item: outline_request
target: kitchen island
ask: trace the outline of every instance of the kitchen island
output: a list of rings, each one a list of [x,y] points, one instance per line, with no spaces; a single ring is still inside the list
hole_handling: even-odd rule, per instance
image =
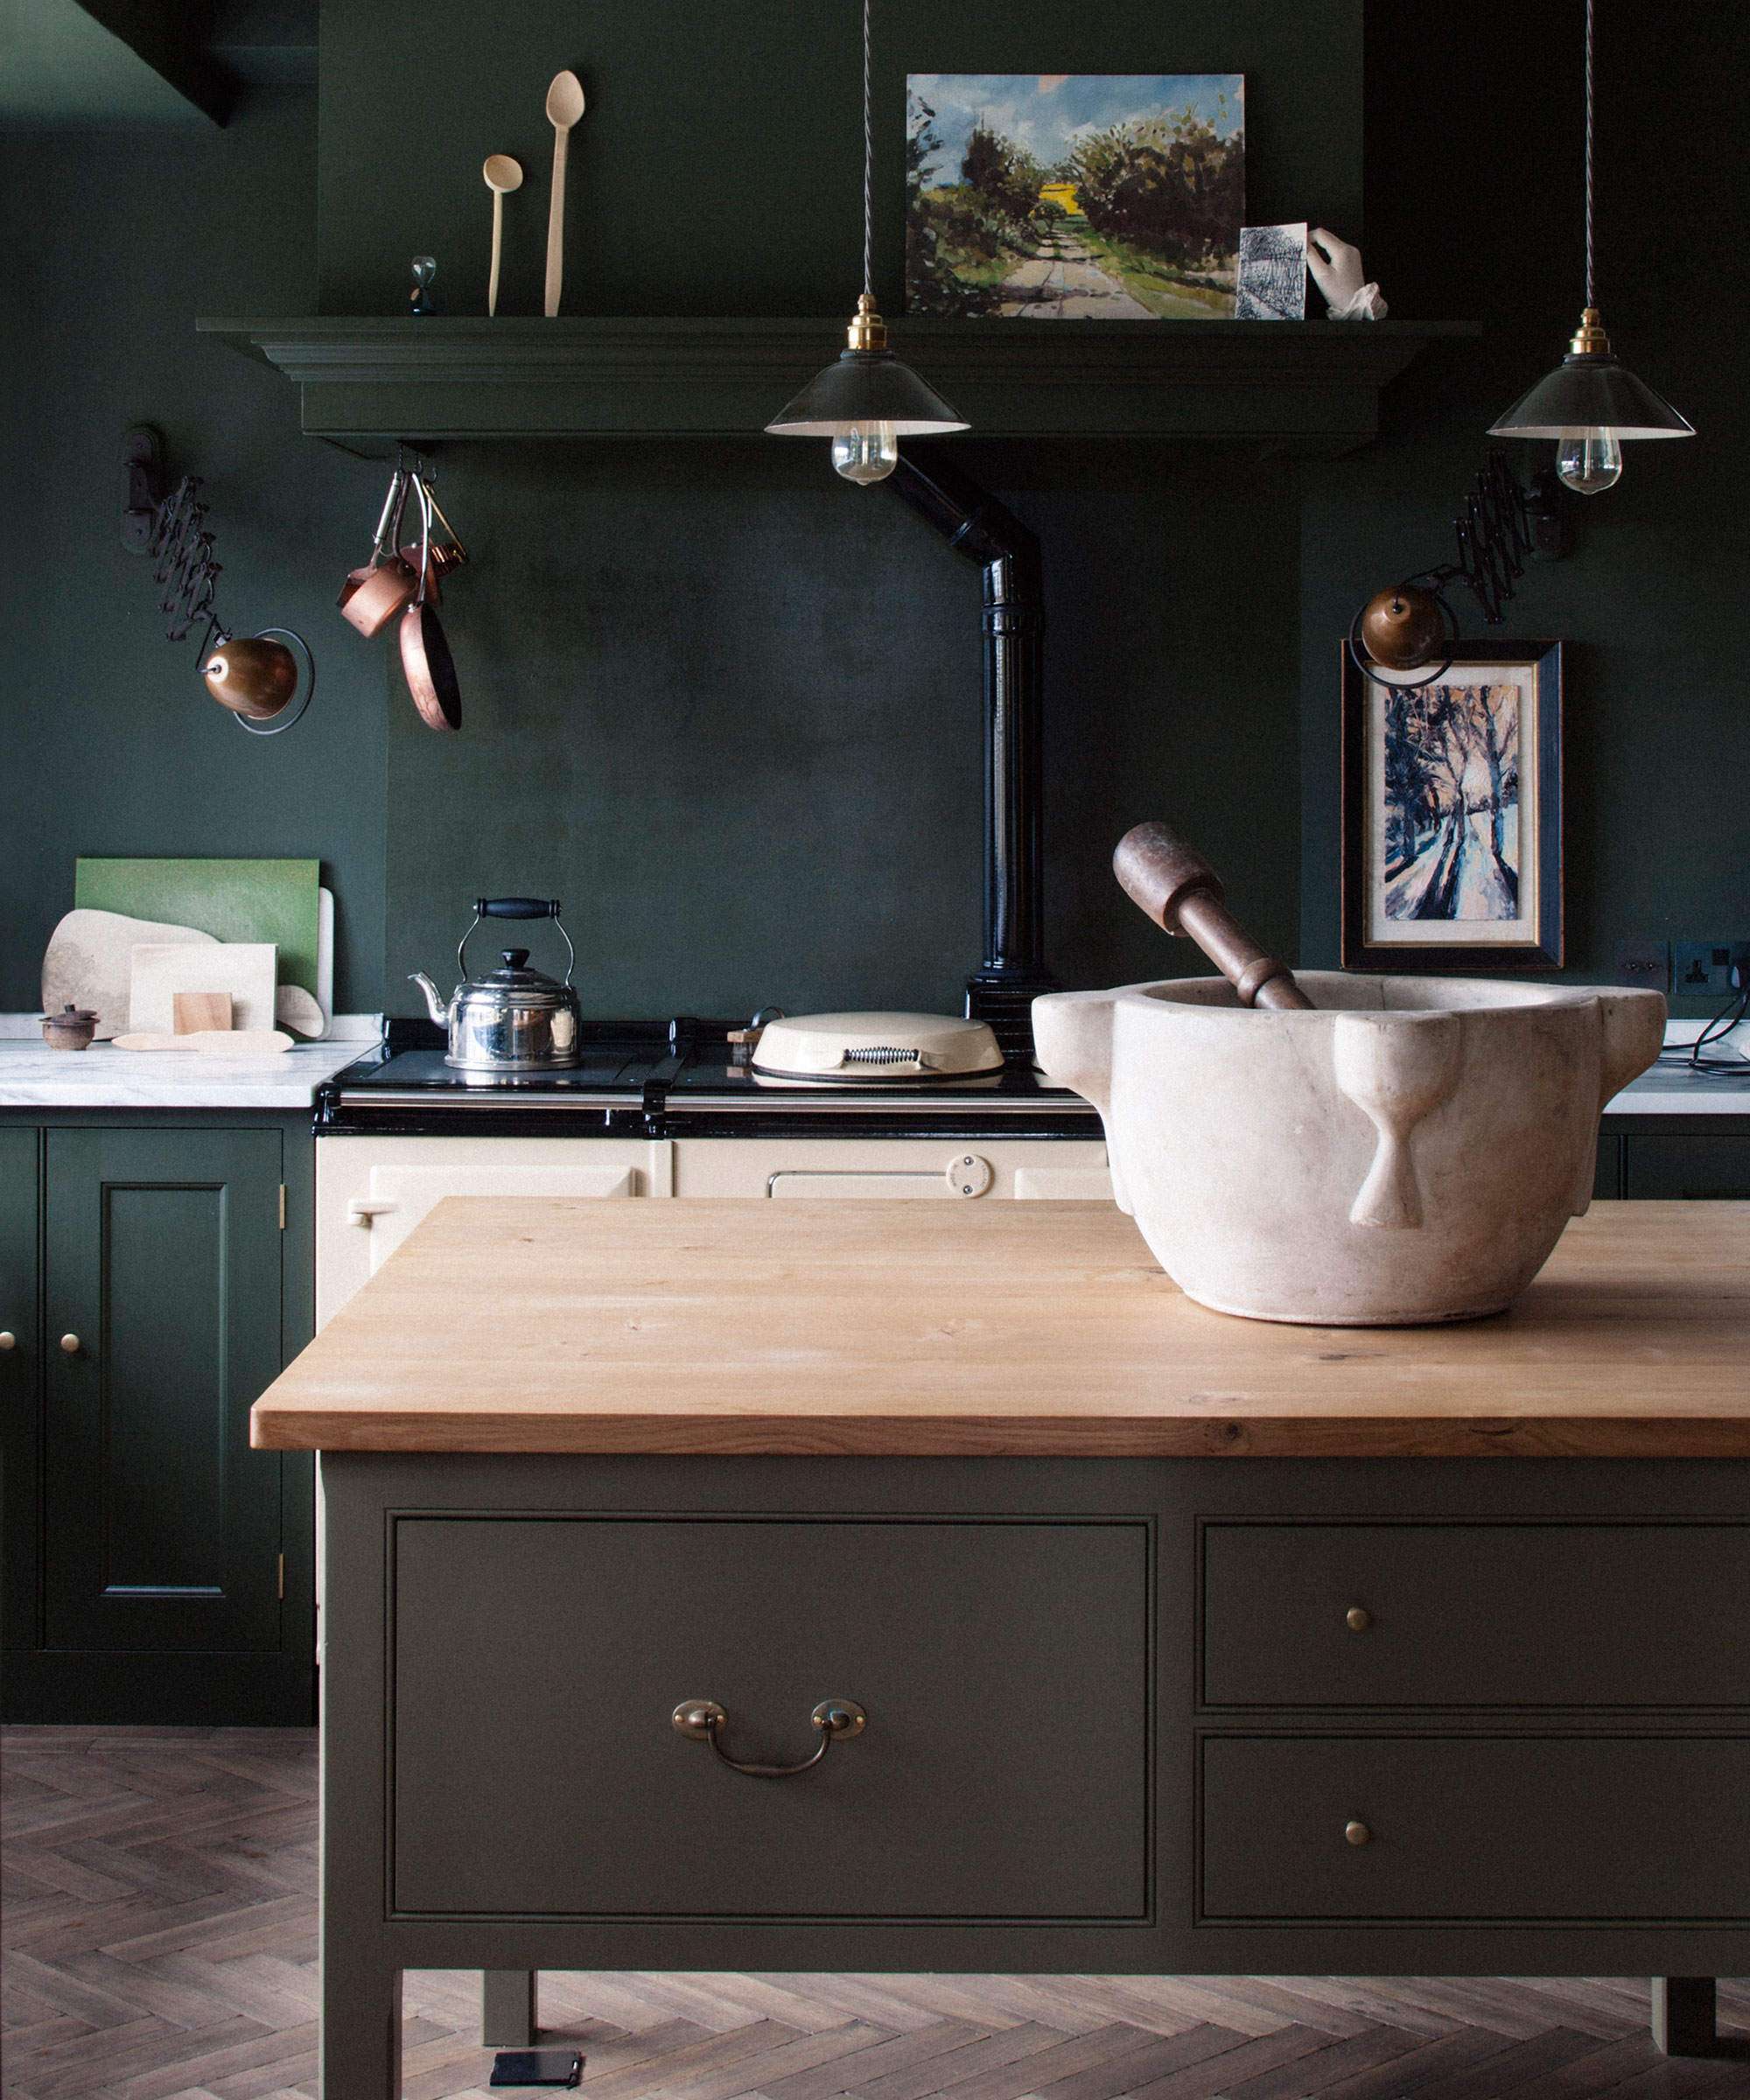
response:
[[[477,1199],[445,1201],[256,1404],[257,1445],[319,1451],[327,1529],[324,1661],[324,2094],[375,2100],[397,2090],[399,1972],[406,1967],[1421,1973],[1656,1973],[1662,2040],[1699,2048],[1711,2034],[1704,1977],[1750,1968],[1750,1830],[1734,1811],[1750,1775],[1750,1206],[1606,1204],[1572,1227],[1544,1274],[1509,1313],[1466,1327],[1341,1331],[1230,1320],[1190,1304],[1156,1268],[1131,1224],[1108,1205],[652,1204]],[[817,1767],[784,1778],[726,1768],[799,1764],[823,1747]]]

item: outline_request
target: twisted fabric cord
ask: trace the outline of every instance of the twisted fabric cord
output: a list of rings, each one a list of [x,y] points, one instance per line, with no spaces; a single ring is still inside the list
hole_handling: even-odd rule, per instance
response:
[[[864,154],[864,291],[872,298],[872,130],[871,108],[871,0],[863,0],[863,108]]]

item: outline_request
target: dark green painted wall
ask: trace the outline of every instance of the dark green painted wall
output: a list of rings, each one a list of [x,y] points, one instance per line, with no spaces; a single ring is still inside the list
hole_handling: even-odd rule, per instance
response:
[[[500,887],[563,894],[598,1012],[886,1002],[947,1005],[978,953],[977,579],[886,494],[839,485],[809,444],[452,452],[440,486],[476,556],[446,606],[469,717],[459,738],[424,732],[383,655],[338,620],[332,597],[374,522],[380,471],[297,436],[292,389],[191,330],[196,312],[296,312],[319,302],[327,310],[398,311],[407,255],[430,246],[447,312],[477,305],[489,218],[479,159],[508,149],[529,167],[511,309],[533,305],[546,190],[541,93],[554,65],[578,63],[595,97],[574,161],[568,304],[581,311],[835,311],[856,288],[855,10],[620,10],[525,0],[497,59],[480,10],[424,0],[386,18],[399,30],[449,18],[420,93],[381,50],[337,74],[345,44],[383,14],[330,0],[321,158],[309,99],[252,93],[224,133],[88,132],[0,138],[10,192],[41,200],[6,235],[22,298],[4,303],[8,466],[0,700],[13,808],[0,833],[0,1008],[33,1004],[38,960],[82,852],[319,853],[341,900],[341,1002],[411,1010],[407,969],[446,972],[470,897]],[[1368,590],[1445,555],[1451,510],[1482,452],[1481,426],[1558,356],[1577,308],[1578,0],[1530,18],[1500,4],[1430,27],[1408,0],[1370,0],[1367,73],[1368,262],[1401,315],[1480,315],[1483,341],[1434,353],[1390,394],[1382,442],[1340,463],[1258,465],[1208,451],[1063,451],[964,442],[965,458],[1040,532],[1047,554],[1050,954],[1072,984],[1152,975],[1181,961],[1117,895],[1105,868],[1113,839],[1142,815],[1172,815],[1219,859],[1260,935],[1319,962],[1335,956],[1336,639]],[[1608,976],[1611,942],[1627,934],[1748,932],[1739,788],[1750,737],[1738,679],[1736,360],[1723,353],[1736,298],[1711,251],[1746,202],[1731,86],[1749,55],[1737,18],[1709,12],[1703,66],[1682,19],[1601,5],[1600,289],[1624,354],[1704,429],[1703,441],[1635,450],[1620,490],[1579,507],[1574,559],[1530,576],[1507,632],[1570,636],[1570,960],[1580,976]],[[1045,8],[877,0],[878,86],[892,136],[906,67],[1242,66],[1250,74],[1254,215],[1311,212],[1354,230],[1359,72],[1354,10],[1110,7],[1096,22]],[[235,624],[290,620],[317,643],[323,681],[308,721],[283,740],[246,743],[157,633],[148,567],[118,546],[116,441],[136,418],[161,424],[177,462],[206,476]],[[877,276],[889,298],[898,238],[890,147]]]
[[[249,99],[228,128],[0,131],[0,180],[9,196],[38,201],[7,215],[0,340],[6,498],[0,514],[0,745],[9,794],[0,832],[0,1010],[36,1007],[41,952],[57,919],[74,906],[74,858],[83,854],[319,856],[339,902],[337,995],[344,1007],[374,1006],[381,994],[386,726],[381,674],[335,646],[333,598],[344,520],[372,500],[376,470],[298,437],[291,390],[275,374],[192,334],[193,315],[234,305],[264,312],[308,310],[314,295],[315,98],[305,90]],[[164,430],[173,470],[202,475],[221,564],[218,607],[239,632],[283,623],[309,634],[319,650],[319,691],[307,721],[284,738],[250,739],[206,696],[192,669],[197,635],[176,648],[164,642],[150,561],[122,548],[120,440],[140,420]]]
[[[1619,354],[1696,425],[1698,438],[1628,446],[1622,480],[1603,496],[1564,499],[1572,551],[1562,564],[1530,565],[1501,634],[1566,639],[1567,950],[1571,975],[1608,980],[1617,940],[1750,935],[1750,833],[1742,808],[1750,746],[1744,666],[1743,490],[1750,454],[1737,334],[1746,309],[1743,272],[1719,267],[1719,245],[1750,211],[1740,99],[1750,66],[1750,22],[1740,10],[1639,9],[1625,0],[1599,0],[1596,43],[1598,292]],[[1338,952],[1338,640],[1355,606],[1382,584],[1451,556],[1451,522],[1487,442],[1480,433],[1561,358],[1584,291],[1580,0],[1530,9],[1498,5],[1434,22],[1415,0],[1368,0],[1368,259],[1401,315],[1447,312],[1480,317],[1480,341],[1435,349],[1388,394],[1382,440],[1362,454],[1306,470],[1302,582],[1303,958],[1334,964]],[[1551,447],[1511,447],[1522,474]],[[1460,599],[1466,633],[1487,632]]]
[[[547,84],[561,66],[578,73],[591,105],[570,136],[565,312],[617,314],[836,314],[855,304],[861,242],[860,10],[854,0],[676,1],[632,8],[617,0],[519,0],[489,25],[476,0],[402,0],[394,7],[325,0],[322,17],[321,312],[340,313],[403,312],[411,287],[407,261],[423,249],[438,257],[440,311],[484,314],[492,214],[480,170],[487,153],[509,152],[524,166],[525,186],[508,199],[500,312],[540,314],[553,132],[543,114]],[[1361,205],[1361,0],[1324,0],[1314,9],[1270,0],[1114,0],[1082,10],[1040,0],[876,0],[872,66],[876,159],[875,288],[890,313],[900,311],[905,79],[906,72],[1245,72],[1247,76],[1249,209],[1258,222],[1306,214],[1352,225]]]

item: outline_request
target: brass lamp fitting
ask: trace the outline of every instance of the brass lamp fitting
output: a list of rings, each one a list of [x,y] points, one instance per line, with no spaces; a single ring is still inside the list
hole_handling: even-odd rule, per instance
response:
[[[1601,310],[1589,306],[1583,310],[1578,329],[1570,342],[1570,355],[1607,356],[1611,354],[1609,340],[1601,322]]]
[[[885,321],[876,310],[872,296],[866,291],[859,296],[857,315],[849,325],[847,332],[848,346],[853,351],[877,352],[887,348],[887,339]]]

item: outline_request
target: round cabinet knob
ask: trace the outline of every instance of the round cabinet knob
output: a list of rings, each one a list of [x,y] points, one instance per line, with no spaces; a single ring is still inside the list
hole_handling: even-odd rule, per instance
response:
[[[1364,1607],[1357,1606],[1349,1609],[1346,1614],[1346,1623],[1350,1630],[1357,1632],[1367,1630],[1372,1623],[1371,1615]]]
[[[79,1338],[76,1334],[67,1333],[60,1337],[60,1346],[63,1351],[71,1355],[79,1352],[81,1345]]]
[[[1362,1846],[1368,1843],[1372,1834],[1368,1825],[1359,1820],[1351,1820],[1345,1826],[1344,1835],[1347,1842],[1353,1846]]]
[[[17,1348],[17,1336],[11,1330],[0,1330],[0,1352],[11,1351]]]
[[[981,1157],[970,1153],[957,1156],[945,1168],[945,1177],[951,1194],[962,1198],[976,1198],[989,1190],[993,1179],[993,1171],[989,1162]]]

